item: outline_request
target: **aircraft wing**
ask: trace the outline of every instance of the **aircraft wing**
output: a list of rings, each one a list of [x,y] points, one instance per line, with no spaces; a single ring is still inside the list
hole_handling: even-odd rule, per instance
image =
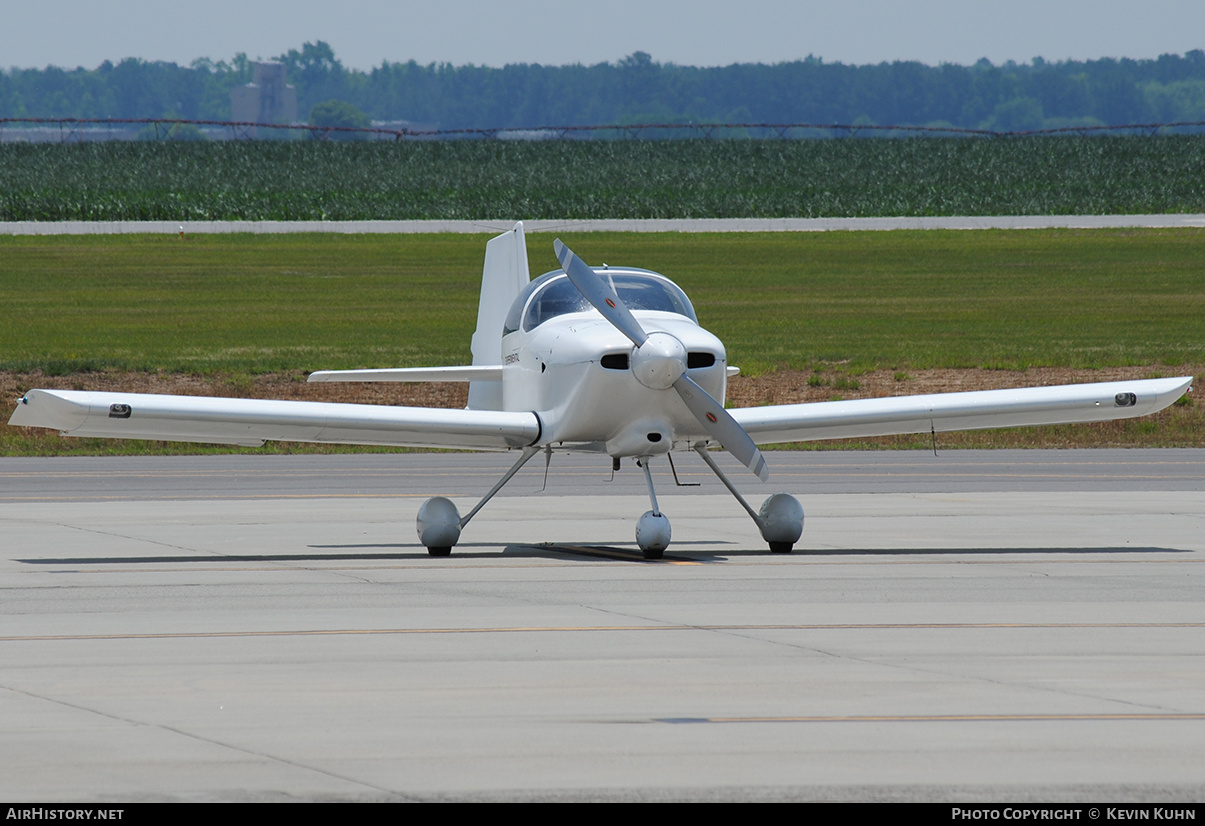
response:
[[[466,366],[415,368],[401,368],[317,371],[308,375],[307,382],[458,382],[487,381],[498,382],[502,381],[503,365],[484,365],[482,366]]]
[[[282,401],[84,391],[30,390],[20,401],[8,424],[58,429],[65,435],[218,443],[257,446],[268,440],[492,450],[526,446],[538,440],[542,426],[535,413],[441,409],[315,402]]]
[[[1147,415],[1171,405],[1191,387],[1192,377],[952,393],[744,408],[728,411],[758,444],[891,435],[1101,421]]]

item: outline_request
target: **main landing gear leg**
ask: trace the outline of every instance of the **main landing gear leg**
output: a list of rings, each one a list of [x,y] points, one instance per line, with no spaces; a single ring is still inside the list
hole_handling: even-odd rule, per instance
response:
[[[659,511],[649,465],[649,456],[636,460],[645,473],[652,509],[646,512],[639,518],[636,528],[636,539],[645,559],[654,560],[662,558],[671,538],[671,527],[668,519]]]
[[[803,528],[804,514],[802,507],[796,498],[786,493],[774,494],[765,500],[759,512],[755,512],[713,460],[705,446],[696,444],[695,449],[729,491],[748,513],[758,527],[772,553],[790,553],[801,536]]]
[[[450,555],[451,549],[458,541],[461,530],[482,507],[532,458],[539,452],[541,448],[530,446],[523,449],[521,457],[478,504],[462,518],[453,502],[444,497],[433,497],[422,504],[417,515],[417,529],[419,538],[431,556],[441,557]]]

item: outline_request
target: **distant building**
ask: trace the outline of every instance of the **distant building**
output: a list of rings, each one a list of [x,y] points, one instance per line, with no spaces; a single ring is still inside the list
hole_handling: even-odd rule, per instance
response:
[[[298,118],[298,108],[296,88],[286,83],[286,66],[281,62],[252,62],[253,83],[231,89],[231,103],[233,121],[246,122],[284,124],[296,123]],[[249,131],[249,137],[259,137],[254,128]]]

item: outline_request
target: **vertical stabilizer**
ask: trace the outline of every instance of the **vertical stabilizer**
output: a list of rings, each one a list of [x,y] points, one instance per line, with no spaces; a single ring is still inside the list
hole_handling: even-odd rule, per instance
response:
[[[522,222],[517,222],[513,229],[493,238],[487,243],[476,329],[471,341],[472,365],[501,365],[501,340],[504,321],[512,303],[530,279]],[[468,408],[484,410],[502,410],[502,387],[499,381],[471,381],[469,389]]]

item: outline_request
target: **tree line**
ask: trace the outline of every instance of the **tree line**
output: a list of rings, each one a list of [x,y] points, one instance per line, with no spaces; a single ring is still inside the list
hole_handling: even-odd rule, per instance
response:
[[[986,58],[971,66],[898,62],[863,65],[832,64],[812,56],[795,62],[698,67],[659,62],[640,51],[610,64],[556,66],[513,64],[502,67],[384,62],[369,72],[345,68],[327,43],[318,40],[278,56],[297,91],[302,120],[323,102],[343,101],[376,121],[407,121],[431,128],[454,129],[653,123],[795,123],[934,126],[1003,131],[1143,123],[1205,121],[1205,50],[1144,60],[1103,58],[1098,60],[991,64]],[[137,118],[230,119],[230,89],[251,82],[251,61],[241,52],[228,62],[200,58],[187,66],[129,58],[90,69],[10,69],[0,72],[0,118]]]

